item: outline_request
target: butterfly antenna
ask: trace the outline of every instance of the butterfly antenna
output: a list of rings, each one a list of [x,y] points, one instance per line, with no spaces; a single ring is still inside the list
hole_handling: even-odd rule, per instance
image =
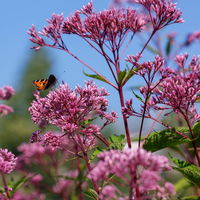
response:
[[[63,72],[58,75],[60,76],[58,76],[56,81],[59,86],[60,82],[57,80],[60,80],[61,76],[67,71],[64,70]],[[64,84],[64,81],[62,81],[62,84]]]

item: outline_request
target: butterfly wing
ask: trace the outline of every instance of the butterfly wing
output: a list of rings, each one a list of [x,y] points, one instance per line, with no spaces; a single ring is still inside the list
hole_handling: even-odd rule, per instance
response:
[[[37,89],[38,90],[40,91],[46,89],[46,87],[48,83],[48,79],[42,79],[40,80],[34,80],[33,83],[34,85]]]
[[[57,80],[55,76],[52,74],[51,74],[48,79],[48,81],[45,87],[45,89],[47,89],[51,87],[55,84]]]

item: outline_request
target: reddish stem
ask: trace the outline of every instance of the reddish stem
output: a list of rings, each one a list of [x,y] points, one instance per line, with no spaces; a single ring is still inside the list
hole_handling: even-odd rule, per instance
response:
[[[122,112],[125,129],[127,142],[128,143],[128,147],[131,148],[131,141],[129,129],[128,124],[127,118],[125,114],[123,113]],[[122,86],[119,85],[118,90],[119,96],[120,98],[121,108],[124,108],[125,106],[123,94],[123,91]]]
[[[186,122],[189,128],[190,133],[192,138],[192,143],[194,150],[195,155],[199,166],[200,168],[200,158],[198,152],[198,150],[194,139],[195,139],[191,126],[189,120],[187,116],[184,116]]]
[[[78,139],[78,141],[82,151],[84,160],[85,160],[87,168],[88,168],[88,172],[92,171],[91,170],[91,167],[89,161],[87,153],[84,148],[84,146],[80,137],[79,133],[77,132],[76,131],[76,135]],[[94,188],[97,193],[99,193],[98,187],[95,181],[92,179],[92,183]]]
[[[5,177],[3,173],[1,174],[4,187],[5,192],[8,199],[10,199],[9,192],[8,194],[8,189]]]
[[[142,148],[144,144],[151,132],[156,122],[155,120],[154,120],[149,130],[142,143]],[[164,111],[165,110],[161,110],[156,118],[158,120],[160,116]]]

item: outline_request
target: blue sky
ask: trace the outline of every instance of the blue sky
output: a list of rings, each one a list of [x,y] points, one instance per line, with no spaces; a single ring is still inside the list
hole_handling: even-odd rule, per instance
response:
[[[1,27],[0,36],[0,62],[0,87],[4,85],[10,85],[15,88],[17,86],[21,72],[32,51],[34,51],[30,49],[31,43],[28,39],[27,31],[33,23],[39,30],[44,25],[46,25],[46,19],[50,18],[53,13],[64,13],[64,16],[68,16],[88,2],[85,0],[36,0],[32,1],[28,0],[22,0],[14,1],[8,0],[3,2],[2,0],[0,10],[1,16],[0,23]],[[83,68],[83,66],[72,58],[68,56],[64,53],[54,49],[48,49],[52,60],[53,60],[53,69],[55,74],[58,75],[65,71],[67,72],[61,78],[66,81],[73,87],[77,84],[81,84],[86,79],[82,72],[83,69],[89,73],[87,69]],[[186,23],[175,25],[173,25],[162,31],[165,34],[170,32],[177,32],[180,40],[184,38],[188,32],[192,32],[200,29],[200,25],[199,21],[200,17],[200,0],[179,0],[177,7],[183,11],[183,17]],[[95,57],[94,52],[90,52],[88,47],[84,46],[84,44],[80,43],[74,38],[69,41],[75,51],[80,57],[89,61],[91,65],[95,66],[97,70],[104,72],[104,62],[99,57]],[[93,0],[95,10],[100,10],[108,8],[110,1],[104,0]],[[112,106],[115,108],[117,95],[110,87],[105,87],[113,94],[110,98]],[[194,45],[191,51],[190,51],[192,55],[200,54],[199,47]],[[104,83],[97,83],[103,87]],[[45,77],[37,77],[41,79]],[[30,84],[33,82],[30,79]]]

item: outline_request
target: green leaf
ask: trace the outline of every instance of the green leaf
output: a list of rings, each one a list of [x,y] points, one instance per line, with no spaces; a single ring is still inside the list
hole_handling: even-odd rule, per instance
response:
[[[10,191],[11,196],[14,195],[15,191],[17,190],[22,186],[23,186],[24,183],[28,181],[31,177],[28,177],[24,176],[22,177],[16,182],[9,183],[9,187],[13,188],[12,189],[11,193]]]
[[[166,50],[166,55],[168,56],[170,54],[172,41],[171,41],[170,37],[169,37],[167,42],[165,52]]]
[[[194,102],[199,103],[200,101],[200,94],[197,94],[197,98],[198,97],[196,101]]]
[[[108,138],[108,139],[110,143],[109,147],[107,148],[111,149],[115,149],[122,150],[125,144],[124,142],[125,136],[126,135],[113,135]]]
[[[120,71],[120,73],[118,75],[118,81],[121,85],[125,80],[127,82],[135,73],[136,72],[139,70],[136,68],[132,69],[133,70],[129,69],[127,70],[126,68],[124,71]]]
[[[191,185],[189,181],[185,178],[180,179],[178,182],[176,182],[174,186],[177,193],[178,191],[179,193],[182,192],[186,191],[187,188],[191,187]]]
[[[123,82],[125,75],[126,77],[127,70],[125,69],[124,71],[120,71],[120,73],[118,75],[118,82],[121,84]]]
[[[190,142],[190,140],[183,137],[176,133],[175,130],[177,130],[182,133],[183,133],[187,130],[186,129],[174,128],[170,129],[168,129],[157,132],[155,132],[151,133],[145,141],[143,148],[149,151],[150,151],[154,152],[167,147],[170,147],[181,144],[188,142]],[[182,130],[184,131],[181,131]]]
[[[92,200],[98,200],[98,195],[96,191],[92,189],[88,189],[88,191],[85,191],[84,194],[87,198],[88,197]]]
[[[132,92],[136,98],[140,101],[144,103],[144,102],[140,96],[138,95],[131,89]]]
[[[196,196],[185,196],[187,197],[182,197],[181,200],[200,200],[200,197]]]
[[[88,125],[88,124],[97,119],[97,117],[83,121],[81,125],[84,126]]]
[[[156,55],[159,55],[159,51],[152,47],[148,45],[147,44],[147,49],[151,52]]]
[[[104,152],[102,151],[104,150],[99,147],[97,147],[94,151],[90,157],[89,161],[90,159],[90,162],[96,158],[98,154],[101,154],[99,153]]]
[[[86,76],[99,80],[107,83],[106,79],[105,78],[100,76],[96,74],[88,74],[83,71],[83,74]]]
[[[199,121],[197,122],[196,122],[192,128],[193,133],[195,138],[196,144],[199,148],[200,144],[200,121]]]
[[[199,136],[200,134],[200,121],[199,121],[197,122],[196,122],[192,128],[192,130],[195,135],[195,136]]]
[[[195,185],[200,186],[200,168],[199,168],[196,166],[185,161],[177,159],[171,156],[170,157],[171,161],[178,167],[174,167],[172,168],[176,170],[177,171],[178,171],[186,177],[191,183]]]

